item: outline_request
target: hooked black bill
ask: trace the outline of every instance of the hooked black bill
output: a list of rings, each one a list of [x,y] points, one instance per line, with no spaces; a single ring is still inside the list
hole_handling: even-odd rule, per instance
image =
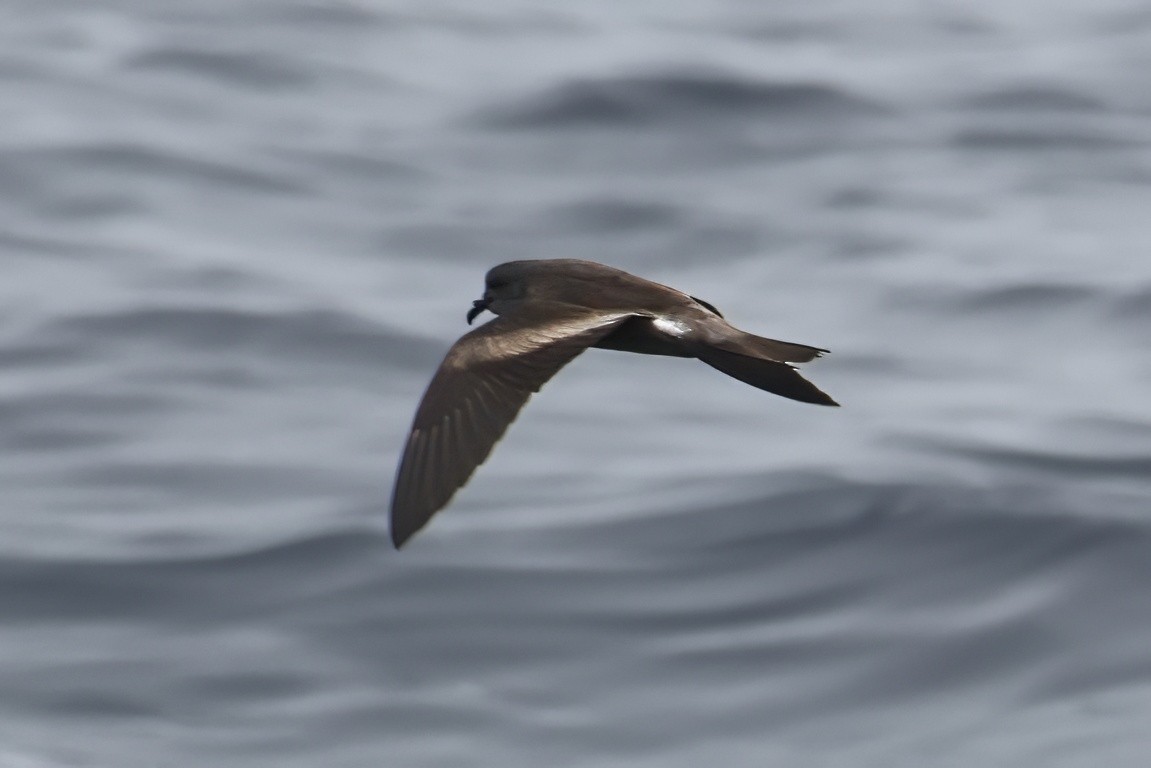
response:
[[[482,300],[475,300],[471,309],[468,311],[466,316],[468,324],[470,325],[478,315],[488,308],[488,301],[480,299]]]

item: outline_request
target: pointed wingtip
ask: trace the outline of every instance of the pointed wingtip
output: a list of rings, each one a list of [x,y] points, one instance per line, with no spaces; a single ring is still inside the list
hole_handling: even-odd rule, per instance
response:
[[[395,550],[400,550],[412,537],[419,529],[419,526],[413,528],[410,523],[410,518],[398,513],[395,500],[393,500],[393,504],[389,511],[389,536]]]
[[[814,391],[808,399],[802,401],[811,404],[832,407],[841,407],[841,404],[836,401],[824,392],[813,386],[812,388]]]
[[[422,526],[412,527],[408,524],[402,524],[403,516],[397,516],[393,508],[390,518],[389,532],[391,541],[395,550],[401,550],[405,545]]]

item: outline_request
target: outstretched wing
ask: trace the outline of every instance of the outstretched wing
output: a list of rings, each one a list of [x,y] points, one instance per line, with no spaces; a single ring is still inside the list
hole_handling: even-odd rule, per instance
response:
[[[399,466],[391,505],[390,526],[392,541],[398,549],[452,498],[489,454],[528,399],[562,367],[620,325],[631,314],[578,311],[548,318],[505,314],[462,336],[450,349],[430,383],[419,406]]]
[[[794,367],[784,362],[731,352],[714,346],[700,351],[698,355],[700,360],[734,378],[761,389],[784,397],[803,402],[822,405],[837,406],[837,402],[798,373]]]

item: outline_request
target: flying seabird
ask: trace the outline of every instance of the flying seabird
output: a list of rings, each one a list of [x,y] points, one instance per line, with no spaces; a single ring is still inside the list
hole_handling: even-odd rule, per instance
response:
[[[485,459],[528,399],[563,366],[589,347],[699,359],[718,370],[755,387],[801,402],[833,406],[838,403],[801,376],[790,363],[806,363],[829,350],[760,337],[734,328],[713,305],[682,292],[599,263],[574,259],[511,261],[492,268],[487,274],[484,294],[466,314],[469,325],[485,309],[498,317],[465,334],[451,347],[431,381],[416,412],[397,472],[391,507],[390,530],[394,547],[399,548],[445,505]]]

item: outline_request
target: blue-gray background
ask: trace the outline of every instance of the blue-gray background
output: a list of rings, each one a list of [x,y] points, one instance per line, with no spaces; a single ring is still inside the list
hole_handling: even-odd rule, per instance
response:
[[[0,767],[407,766],[1146,766],[1151,742],[1151,8],[1146,1],[818,2],[306,2],[302,0],[7,0],[0,48]],[[597,259],[704,297],[747,330],[833,349],[807,373],[845,405],[827,410],[775,399],[694,362],[589,352],[539,394],[473,483],[400,555],[386,541],[385,511],[395,460],[418,397],[494,263],[557,256]]]

